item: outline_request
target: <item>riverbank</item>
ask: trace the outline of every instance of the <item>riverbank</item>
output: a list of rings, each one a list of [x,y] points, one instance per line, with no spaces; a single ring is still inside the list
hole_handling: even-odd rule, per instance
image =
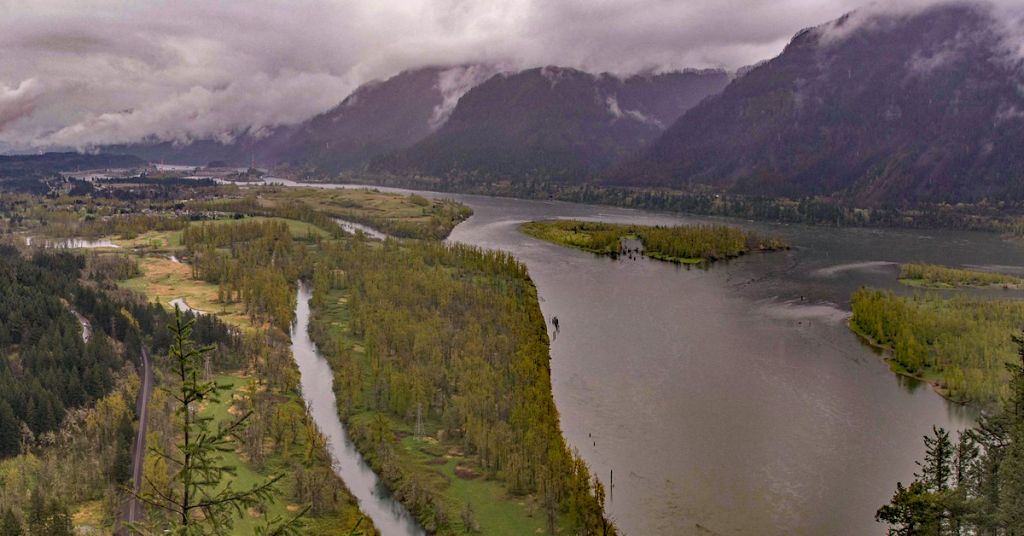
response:
[[[443,507],[455,533],[467,535],[478,533],[510,536],[548,532],[541,512],[543,507],[535,496],[511,496],[503,484],[479,465],[473,456],[467,455],[461,439],[445,437],[441,424],[436,418],[424,419],[418,436],[415,422],[409,423],[384,412],[355,408],[339,401],[335,409],[343,418],[357,449],[398,499],[420,507],[416,489],[422,488],[424,494],[435,494],[442,497]],[[348,300],[344,291],[336,290],[329,293],[323,305],[318,308],[312,331],[319,346],[327,348],[339,344],[347,346],[354,356],[365,359],[366,348],[348,335],[350,314],[346,306]],[[327,359],[335,371],[334,390],[338,400],[350,400],[352,390],[370,388],[352,380],[351,371],[340,354],[334,353]],[[437,530],[436,512],[422,512],[417,518],[425,526]],[[388,451],[396,457],[397,463],[382,455],[380,445],[383,441],[392,446]],[[567,528],[567,523],[561,523],[559,528]]]
[[[950,397],[947,389],[943,387],[939,379],[935,376],[929,377],[922,374],[917,374],[910,371],[893,358],[893,348],[877,341],[850,321],[846,321],[846,325],[858,338],[861,342],[873,349],[883,360],[888,366],[893,373],[909,380],[929,385],[935,393],[952,402],[963,405],[966,402],[954,400]]]

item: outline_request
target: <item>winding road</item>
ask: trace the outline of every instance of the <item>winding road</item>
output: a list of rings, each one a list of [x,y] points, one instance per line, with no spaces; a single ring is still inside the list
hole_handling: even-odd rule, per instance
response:
[[[125,524],[137,522],[143,518],[143,507],[137,496],[141,492],[145,449],[146,428],[148,415],[148,405],[152,394],[154,382],[148,349],[143,345],[141,349],[142,361],[142,373],[140,389],[137,404],[137,413],[139,417],[139,425],[137,435],[133,446],[132,461],[132,487],[134,494],[129,499],[125,505],[122,519]],[[127,530],[122,527],[121,534],[128,534]]]

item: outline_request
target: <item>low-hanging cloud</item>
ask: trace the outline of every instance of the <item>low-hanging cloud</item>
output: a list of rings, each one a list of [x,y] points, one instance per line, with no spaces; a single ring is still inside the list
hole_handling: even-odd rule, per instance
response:
[[[684,68],[724,67],[732,69],[776,55],[798,29],[826,22],[860,6],[865,0],[404,0],[395,3],[372,0],[240,0],[228,3],[197,0],[123,2],[119,0],[0,0],[0,147],[23,149],[66,147],[85,149],[95,145],[155,139],[185,142],[201,138],[229,139],[243,132],[258,133],[276,125],[297,123],[338,103],[361,83],[425,65],[499,64],[506,68],[558,65],[623,74]],[[467,79],[451,79],[451,95],[458,95]],[[906,0],[916,6],[927,0]]]
[[[41,92],[41,87],[36,79],[32,78],[20,82],[16,87],[9,87],[0,83],[0,129],[9,123],[31,114],[34,109],[36,101]]]

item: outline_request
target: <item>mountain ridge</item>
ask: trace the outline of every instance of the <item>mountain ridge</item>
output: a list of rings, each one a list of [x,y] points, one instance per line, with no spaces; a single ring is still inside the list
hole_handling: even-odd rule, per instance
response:
[[[429,136],[408,149],[374,159],[370,165],[370,171],[407,174],[447,175],[452,174],[503,179],[552,178],[559,180],[579,180],[636,151],[654,139],[666,125],[676,120],[686,109],[725,86],[730,75],[719,70],[673,72],[619,77],[605,73],[593,74],[570,68],[547,66],[510,73],[501,73],[468,91],[458,102],[448,122]]]
[[[983,198],[1024,198],[1024,157],[1014,147],[1024,136],[1024,123],[1011,112],[1024,109],[1024,98],[1018,90],[1019,72],[999,61],[1001,39],[992,33],[994,21],[986,8],[963,2],[934,6],[912,14],[848,15],[826,24],[799,32],[778,57],[748,69],[720,93],[688,111],[641,155],[602,177],[606,184],[682,187],[699,183],[739,193],[790,197],[839,195],[861,204],[975,201]]]

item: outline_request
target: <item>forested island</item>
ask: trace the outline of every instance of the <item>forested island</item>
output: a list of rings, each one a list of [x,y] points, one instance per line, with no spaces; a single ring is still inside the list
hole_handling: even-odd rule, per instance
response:
[[[1024,302],[1012,296],[1002,299],[970,294],[948,296],[935,292],[905,296],[882,290],[860,288],[851,298],[852,314],[850,327],[871,344],[885,351],[890,364],[895,372],[931,383],[941,395],[955,401],[993,408],[1009,394],[1007,366],[1015,361],[1014,346],[1006,335],[1024,326]],[[903,285],[934,290],[984,288],[1019,289],[1024,279],[1014,275],[918,263],[907,263],[900,266],[899,280]]]
[[[615,257],[632,249],[634,253],[665,261],[684,264],[696,264],[737,257],[753,251],[771,251],[788,249],[789,245],[780,239],[767,237],[732,226],[720,225],[707,225],[649,226],[574,220],[549,220],[524,223],[520,228],[527,235],[554,243],[584,250],[597,254]],[[629,240],[638,241],[640,247],[626,245]]]
[[[19,194],[3,199],[4,263],[22,263],[0,271],[0,289],[25,308],[8,308],[0,337],[6,359],[0,378],[9,387],[0,401],[2,494],[0,513],[21,529],[50,525],[106,532],[120,525],[135,430],[138,350],[145,347],[154,357],[157,388],[150,399],[142,493],[146,516],[136,529],[149,534],[194,518],[182,514],[182,441],[197,434],[218,438],[210,486],[246,497],[238,510],[209,510],[217,534],[246,534],[300,524],[303,534],[373,534],[375,529],[332,468],[326,444],[304,407],[288,342],[298,281],[309,281],[314,289],[312,335],[334,367],[339,412],[362,453],[379,475],[430,534],[511,534],[553,530],[587,534],[614,534],[604,515],[604,492],[583,461],[564,443],[551,392],[547,335],[534,287],[523,265],[506,255],[439,242],[471,212],[458,203],[364,190],[323,191],[225,185],[200,180],[138,185],[123,180],[97,181],[88,196]],[[98,249],[51,252],[41,246],[80,236],[102,240]],[[346,232],[337,219],[363,223],[401,239],[378,241]],[[203,391],[191,406],[199,412],[182,410],[180,395]],[[188,308],[177,331],[166,330],[176,322],[172,304]],[[96,328],[85,343],[75,312]],[[186,355],[187,372],[179,374],[174,356]],[[445,315],[427,314],[426,304],[443,307]]]
[[[974,270],[952,268],[944,266],[931,264],[909,263],[901,265],[899,278],[901,283],[912,286],[941,289],[946,288],[965,288],[998,287],[1009,289],[1017,289],[1024,288],[1024,278],[1014,275]]]

